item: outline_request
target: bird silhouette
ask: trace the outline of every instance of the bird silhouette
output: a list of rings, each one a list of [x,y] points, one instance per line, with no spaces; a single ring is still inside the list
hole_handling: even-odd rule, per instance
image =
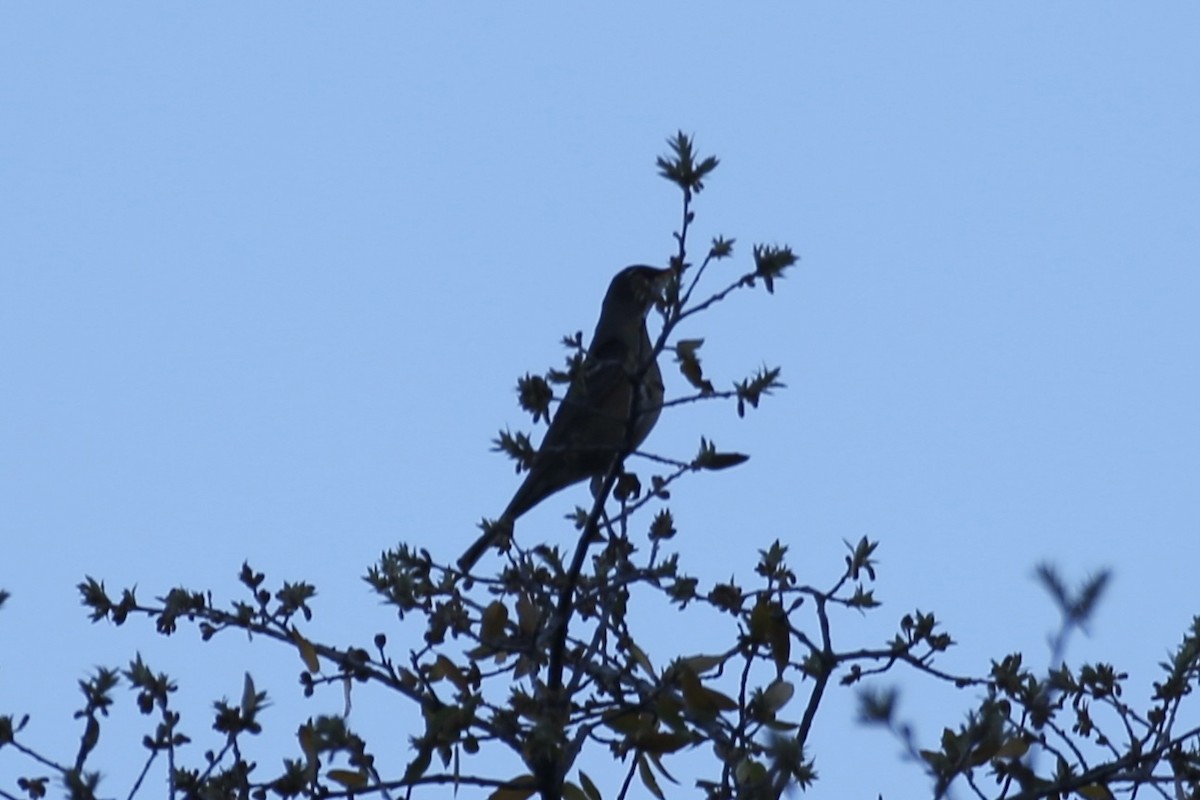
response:
[[[675,271],[637,264],[623,269],[612,280],[602,304],[600,316],[585,356],[582,375],[570,384],[532,461],[526,477],[499,518],[486,526],[483,533],[459,558],[458,567],[466,573],[501,536],[511,535],[513,522],[549,496],[580,481],[604,475],[619,451],[638,448],[659,418],[663,397],[663,382],[646,326],[647,316]]]

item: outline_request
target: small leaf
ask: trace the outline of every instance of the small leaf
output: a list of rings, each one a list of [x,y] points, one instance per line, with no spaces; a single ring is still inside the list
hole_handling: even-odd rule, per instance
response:
[[[368,782],[368,776],[366,772],[362,770],[331,769],[326,773],[326,777],[335,782],[351,790],[363,788]]]
[[[703,343],[704,339],[693,339],[691,340],[680,340],[675,344],[676,362],[680,364],[681,373],[693,387],[698,389],[705,395],[712,394],[716,391],[712,383],[704,378],[701,364],[696,352]]]
[[[705,690],[709,696],[715,707],[722,711],[733,711],[739,708],[737,701],[725,694],[715,690],[706,688]]]
[[[711,248],[709,254],[713,259],[720,259],[728,257],[732,255],[733,246],[735,239],[726,239],[722,236],[718,236],[713,239]]]
[[[84,733],[81,739],[79,754],[79,761],[82,762],[94,748],[98,742],[100,731],[99,721],[94,717],[89,716],[87,720]]]
[[[764,783],[768,775],[766,767],[758,761],[749,758],[745,758],[738,763],[735,769],[735,774],[740,784],[760,784]]]
[[[731,711],[738,708],[737,702],[723,693],[705,687],[695,674],[686,669],[679,672],[679,682],[685,703],[689,711],[703,719],[712,719],[721,711]]]
[[[724,469],[742,464],[748,460],[749,456],[744,454],[731,452],[727,453],[713,453],[704,465],[705,469],[713,471]]]
[[[568,781],[563,783],[562,792],[562,797],[566,800],[588,800],[588,796],[584,790],[574,783]]]
[[[529,469],[532,464],[536,451],[528,435],[520,432],[513,434],[507,430],[499,432],[498,437],[493,440],[492,452],[503,452],[517,462],[515,469],[517,473]]]
[[[634,643],[631,641],[627,643],[627,647],[634,660],[649,676],[654,677],[655,673],[652,665],[647,655]]]
[[[755,276],[762,278],[769,294],[774,292],[774,279],[782,276],[785,269],[793,265],[798,260],[789,247],[782,247],[771,245],[756,245],[752,248],[755,262]]]
[[[317,739],[317,734],[312,724],[308,723],[300,726],[297,733],[298,742],[306,760],[305,781],[311,781],[315,775],[315,771],[318,764],[319,745]],[[420,777],[419,773],[414,777]],[[410,772],[413,767],[410,765]]]
[[[704,689],[700,680],[695,674],[687,670],[682,670],[679,675],[679,683],[682,693],[684,702],[689,712],[707,720],[716,716],[717,710],[711,699]]]
[[[243,693],[241,703],[241,710],[244,717],[249,718],[257,711],[256,694],[254,682],[249,672],[244,673],[244,680]]]
[[[489,800],[526,800],[537,792],[535,776],[525,774],[511,780],[504,786],[499,788],[489,796]]]
[[[791,683],[781,680],[775,680],[763,693],[763,700],[767,708],[773,713],[778,711],[784,707],[794,694],[794,687]]]
[[[618,477],[612,492],[614,498],[623,503],[640,496],[642,489],[640,480],[636,474],[632,472],[625,472]]]
[[[673,517],[670,511],[664,508],[656,513],[651,525],[649,532],[649,538],[653,541],[660,541],[669,539],[675,536],[676,530],[673,524]]]
[[[735,384],[734,387],[738,400],[737,412],[739,417],[745,417],[745,403],[749,403],[752,407],[757,408],[762,396],[771,394],[773,389],[786,388],[786,384],[778,380],[781,373],[781,368],[768,368],[764,366],[752,377]]]
[[[544,418],[548,423],[550,416],[550,403],[554,396],[554,392],[545,378],[527,373],[517,381],[517,391],[520,408],[532,414],[534,425]]]
[[[454,662],[444,655],[439,654],[434,663],[429,669],[429,677],[431,681],[447,679],[457,688],[461,691],[467,691],[470,685],[467,676]]]
[[[1007,759],[1018,759],[1024,756],[1029,749],[1030,742],[1020,736],[1014,736],[1002,744],[995,754],[994,758]]]
[[[655,731],[636,738],[637,745],[640,750],[654,757],[659,754],[676,752],[692,743],[692,738],[684,733],[668,733]],[[663,773],[671,777],[656,760],[656,764]]]
[[[660,773],[677,786],[680,782],[672,776],[662,763],[660,754],[653,753],[649,753],[649,757],[654,765]]]
[[[540,620],[540,613],[538,607],[527,594],[522,594],[517,601],[516,609],[521,633],[527,636],[533,635],[537,630]]]
[[[778,603],[772,603],[770,624],[768,635],[772,656],[777,668],[778,673],[782,674],[790,660],[791,632],[787,622],[786,614]]]
[[[699,161],[694,151],[691,137],[681,131],[667,141],[671,151],[670,155],[657,157],[656,162],[660,175],[678,186],[684,191],[686,196],[690,196],[703,190],[705,177],[715,169],[719,162],[715,157],[707,157]]]
[[[644,716],[632,711],[626,711],[618,713],[606,715],[603,722],[613,730],[626,736],[632,736],[646,729]]]
[[[480,637],[486,641],[494,641],[499,639],[503,636],[508,619],[508,609],[501,601],[492,601],[485,609],[481,616]]]
[[[419,751],[417,755],[408,765],[404,774],[404,780],[408,782],[414,782],[420,779],[425,773],[431,764],[432,756],[432,750],[427,747],[423,747]]]
[[[290,634],[293,641],[297,646],[303,662],[308,672],[316,674],[320,669],[318,656],[315,648],[312,643],[303,636],[296,627],[292,627]]]
[[[727,656],[715,655],[698,655],[685,658],[681,661],[698,675],[702,674],[724,663]]]
[[[748,460],[748,456],[736,453],[721,453],[716,451],[715,444],[702,437],[699,451],[691,465],[693,469],[720,470],[743,463]]]
[[[644,755],[639,755],[637,760],[639,775],[647,789],[659,800],[665,800],[665,797],[653,774],[648,761]]]
[[[602,800],[602,796],[598,788],[586,773],[581,770],[579,772],[580,781],[588,800]]]
[[[749,623],[749,633],[753,642],[763,642],[767,640],[771,623],[771,606],[766,600],[760,600],[752,610]]]

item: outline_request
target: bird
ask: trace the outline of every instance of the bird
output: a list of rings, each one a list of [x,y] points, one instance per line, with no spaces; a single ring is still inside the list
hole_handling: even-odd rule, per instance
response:
[[[636,449],[647,437],[659,417],[665,390],[645,320],[675,273],[675,269],[636,265],[621,270],[611,281],[602,304],[599,319],[584,358],[582,375],[572,382],[553,417],[524,479],[498,520],[483,525],[484,532],[457,561],[460,571],[467,572],[503,536],[511,535],[513,521],[550,496],[585,479],[603,476],[619,451]]]

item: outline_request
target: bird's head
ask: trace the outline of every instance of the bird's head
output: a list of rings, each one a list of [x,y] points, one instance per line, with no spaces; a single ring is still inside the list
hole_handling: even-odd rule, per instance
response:
[[[614,314],[620,317],[642,319],[656,303],[662,300],[664,291],[674,274],[674,270],[670,268],[661,268],[643,265],[634,265],[621,270],[611,282],[603,304],[602,315]]]

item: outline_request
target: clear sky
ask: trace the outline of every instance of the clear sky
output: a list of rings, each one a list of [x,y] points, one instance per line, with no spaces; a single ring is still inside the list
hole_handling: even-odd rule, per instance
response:
[[[753,457],[742,468],[686,481],[672,499],[687,569],[707,581],[751,574],[757,548],[782,538],[803,581],[827,584],[841,567],[842,539],[880,538],[879,613],[841,620],[842,643],[878,644],[905,611],[935,610],[961,645],[942,663],[972,673],[1014,648],[1040,663],[1055,612],[1029,577],[1036,563],[1052,559],[1073,579],[1107,566],[1116,576],[1089,638],[1076,640],[1071,657],[1115,660],[1137,679],[1129,699],[1144,703],[1154,668],[1200,608],[1196,577],[1200,520],[1200,46],[1200,4],[1064,2],[771,4],[750,11],[715,2],[578,5],[362,3],[7,3],[0,11],[0,584],[13,595],[0,614],[0,712],[33,712],[28,740],[64,757],[77,739],[75,680],[95,664],[124,665],[136,650],[179,679],[196,714],[222,694],[236,699],[247,665],[278,701],[267,720],[283,754],[304,715],[340,709],[340,696],[295,702],[296,656],[230,639],[201,647],[190,631],[163,641],[141,623],[118,630],[88,624],[72,588],[86,573],[151,597],[179,584],[240,598],[235,572],[245,558],[275,581],[309,579],[320,589],[313,638],[361,642],[394,624],[359,579],[379,552],[403,539],[449,561],[504,504],[518,479],[488,444],[500,427],[528,428],[511,391],[516,375],[559,363],[561,334],[591,329],[608,278],[624,264],[665,260],[679,213],[677,193],[653,169],[666,137],[681,128],[723,161],[698,205],[697,244],[712,235],[791,244],[804,259],[772,296],[749,293],[694,322],[710,377],[727,383],[765,362],[780,365],[789,388],[744,420],[714,403],[666,416],[648,444],[659,452],[690,457],[701,435]],[[925,782],[885,735],[854,728],[849,696],[833,696],[814,738],[819,797],[918,796]],[[113,724],[107,793],[125,796],[139,724],[126,699]],[[917,702],[919,681],[903,677],[925,743],[958,720],[968,698]],[[535,511],[521,529],[555,535],[555,519],[580,498],[565,494]],[[190,733],[208,748],[207,721],[194,715]],[[10,787],[15,764],[1,752],[0,785]]]

